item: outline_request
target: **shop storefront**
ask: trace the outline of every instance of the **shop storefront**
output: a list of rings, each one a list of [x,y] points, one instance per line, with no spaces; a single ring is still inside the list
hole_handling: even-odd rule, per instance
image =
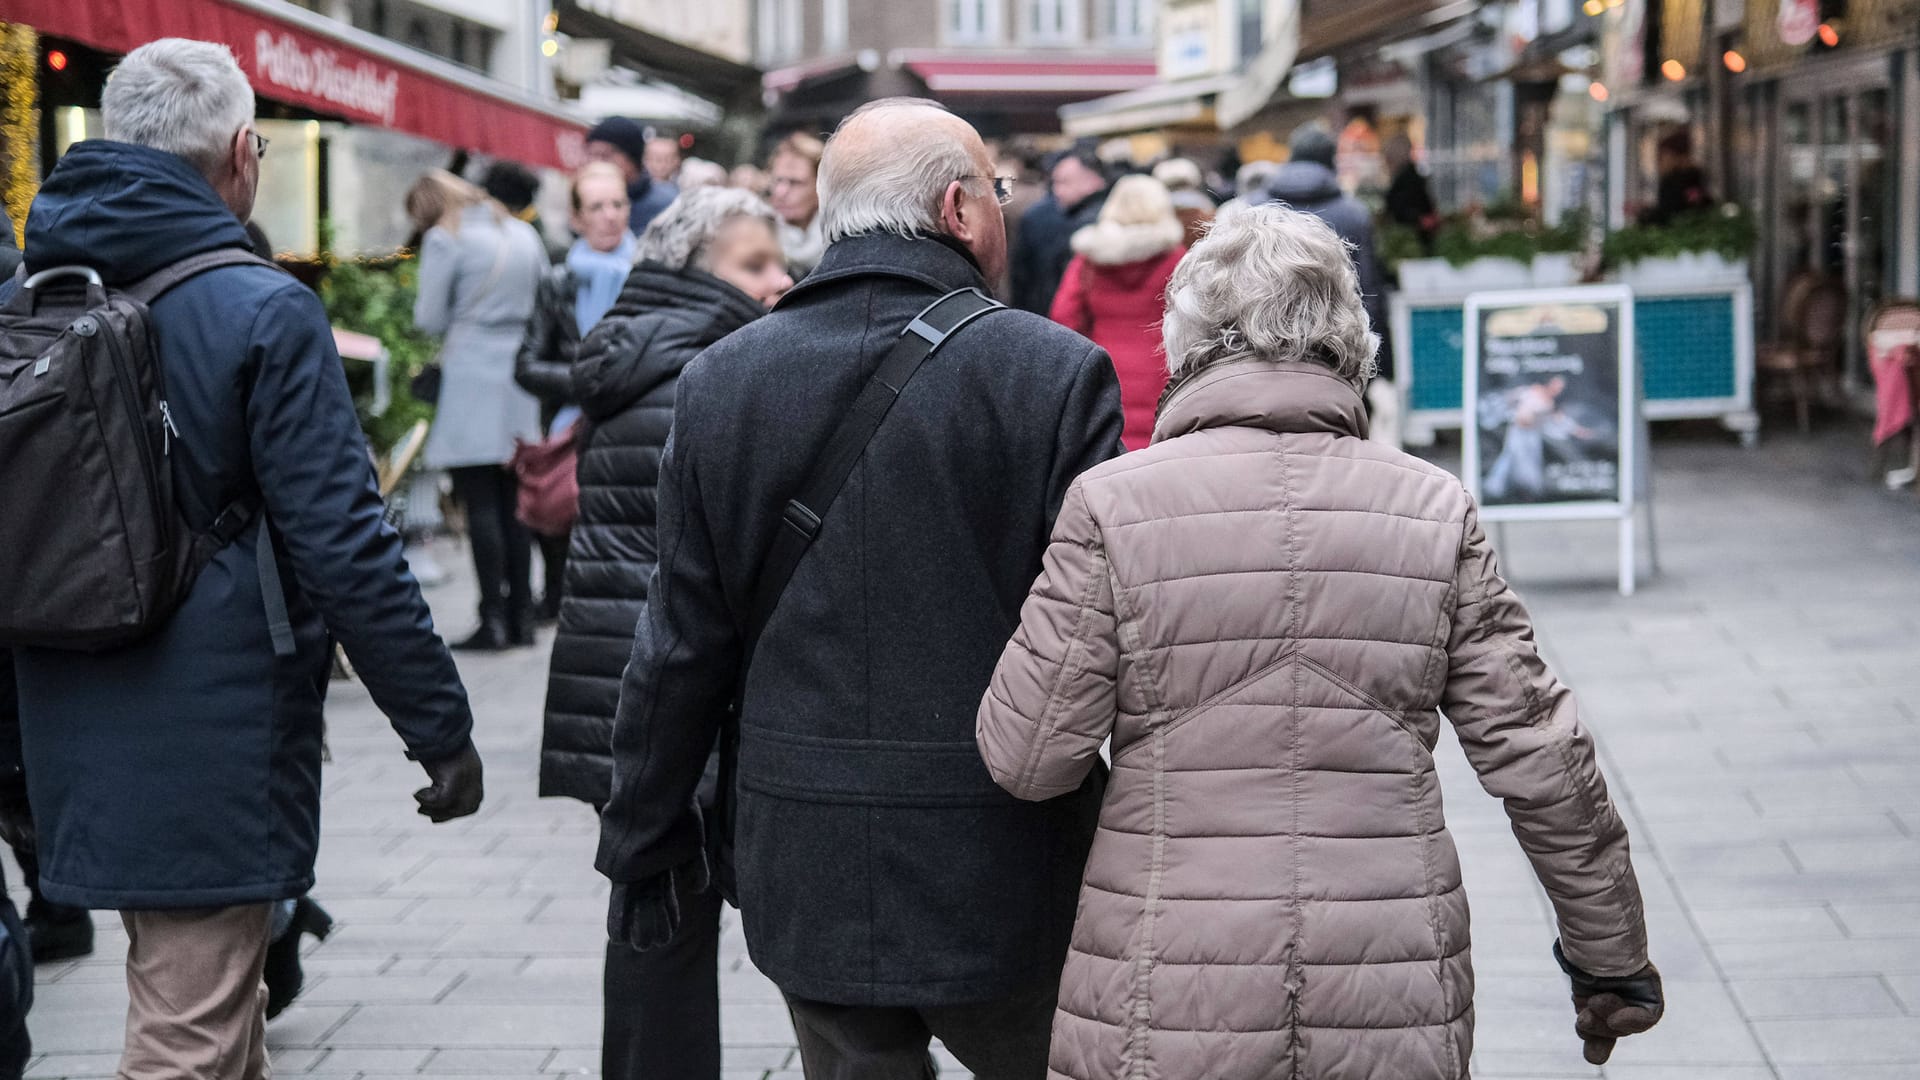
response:
[[[539,169],[568,169],[580,162],[585,126],[567,113],[488,77],[289,5],[243,0],[199,0],[190,4],[126,4],[116,0],[8,0],[6,26],[8,150],[8,206],[21,212],[33,186],[72,142],[101,134],[98,110],[101,88],[114,60],[143,42],[166,36],[186,36],[228,44],[248,75],[259,99],[260,129],[274,149],[263,162],[259,221],[280,251],[309,256],[319,248],[323,221],[333,228],[336,251],[391,251],[407,233],[398,202],[405,185],[427,167],[449,165],[460,152],[514,160]]]
[[[1739,92],[1737,110],[1749,118],[1757,137],[1749,174],[1739,180],[1766,222],[1755,258],[1755,284],[1763,299],[1763,326],[1777,334],[1788,315],[1779,301],[1795,278],[1812,273],[1843,288],[1847,298],[1846,380],[1853,386],[1870,385],[1860,331],[1865,316],[1889,297],[1920,295],[1920,140],[1920,4],[1906,4],[1904,26],[1880,26],[1865,18],[1848,27],[1864,39],[1855,47],[1835,28],[1836,46],[1800,52],[1778,40],[1779,20],[1764,21],[1750,8],[1748,43],[1764,32],[1776,35],[1776,46],[1757,50],[1767,62]]]

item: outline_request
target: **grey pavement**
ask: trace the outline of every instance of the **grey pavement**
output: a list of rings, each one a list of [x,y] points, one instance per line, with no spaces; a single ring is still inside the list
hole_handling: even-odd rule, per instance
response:
[[[1661,1028],[1623,1043],[1604,1071],[1582,1063],[1563,980],[1550,960],[1550,913],[1494,802],[1480,792],[1456,747],[1440,747],[1443,777],[1473,908],[1478,992],[1476,1076],[1632,1080],[1887,1080],[1920,1077],[1920,583],[1920,502],[1867,483],[1863,435],[1840,429],[1805,440],[1782,437],[1749,452],[1706,433],[1666,433],[1655,447],[1662,575],[1629,600],[1612,593],[1613,536],[1607,524],[1511,525],[1500,545],[1508,570],[1535,612],[1549,656],[1578,694],[1627,821],[1671,1010]],[[438,828],[413,815],[409,794],[423,779],[358,685],[335,684],[317,895],[340,920],[336,935],[307,954],[308,990],[269,1031],[277,1075],[345,1080],[404,1076],[539,1077],[597,1075],[605,884],[591,869],[596,822],[586,806],[534,797],[545,648],[462,662],[476,708],[478,742],[489,767],[487,804],[478,817]],[[39,1054],[28,1077],[111,1077],[125,1006],[118,921],[103,914],[95,957],[42,968],[32,1027]],[[722,953],[727,1076],[799,1078],[790,1028],[776,989],[753,969],[731,912]],[[456,581],[428,593],[450,635],[468,628],[471,590]],[[457,570],[454,545],[435,548]]]

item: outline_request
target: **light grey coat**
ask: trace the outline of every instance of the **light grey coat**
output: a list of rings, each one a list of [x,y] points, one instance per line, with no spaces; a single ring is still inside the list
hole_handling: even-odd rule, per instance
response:
[[[514,383],[515,358],[534,308],[538,284],[548,265],[540,239],[530,225],[512,218],[499,218],[488,205],[464,209],[456,233],[436,225],[423,238],[414,321],[422,332],[445,337],[438,356],[443,375],[436,418],[423,453],[427,467],[442,468],[506,463],[512,456],[516,438],[534,441],[540,437],[539,401]]]

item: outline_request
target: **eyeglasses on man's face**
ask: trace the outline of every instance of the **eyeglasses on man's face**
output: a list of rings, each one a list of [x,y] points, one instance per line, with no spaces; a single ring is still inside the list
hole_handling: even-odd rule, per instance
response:
[[[987,179],[992,181],[994,194],[1000,205],[1004,206],[1009,205],[1012,200],[1015,180],[1011,177],[983,175],[968,175],[961,179]]]
[[[256,130],[249,128],[247,133],[252,143],[257,160],[264,159],[271,141]]]

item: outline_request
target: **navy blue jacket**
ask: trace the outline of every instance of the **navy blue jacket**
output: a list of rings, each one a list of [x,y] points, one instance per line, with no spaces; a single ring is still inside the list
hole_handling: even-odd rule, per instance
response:
[[[977,708],[1039,568],[1061,500],[1074,477],[1119,453],[1122,423],[1116,374],[1107,353],[1070,330],[1024,311],[995,311],[964,328],[914,375],[861,457],[760,637],[743,699],[736,785],[735,863],[739,905],[752,959],[780,988],[799,997],[841,1004],[927,1006],[983,1001],[1051,985],[1059,977],[1105,774],[1050,803],[1021,803],[993,783],[973,741]],[[613,881],[636,881],[699,856],[702,839],[692,800],[737,676],[754,585],[788,499],[910,319],[945,292],[986,285],[967,254],[937,240],[871,234],[838,241],[774,311],[709,347],[681,373],[657,490],[657,564],[618,701],[613,733],[614,773],[597,865]]]
[[[105,655],[22,648],[16,654],[23,754],[38,833],[43,891],[56,903],[106,909],[158,909],[220,906],[301,896],[312,884],[318,838],[323,707],[331,663],[331,631],[413,756],[431,760],[458,752],[469,739],[471,720],[466,694],[384,515],[370,462],[323,309],[314,294],[289,276],[261,266],[209,270],[158,299],[152,311],[171,413],[180,431],[169,451],[177,497],[189,523],[201,529],[230,501],[257,492],[264,500],[297,646],[295,656],[276,659],[266,623],[252,529],[213,558],[175,618],[153,638]],[[33,203],[27,226],[28,270],[78,263],[96,267],[110,284],[131,282],[177,259],[220,247],[248,247],[247,233],[205,180],[181,158],[143,147],[98,140],[78,144],[62,159]]]
[[[636,236],[643,234],[650,222],[675,201],[679,193],[677,186],[671,183],[653,180],[650,176],[644,174],[629,184],[628,191],[630,202],[630,231]]]

